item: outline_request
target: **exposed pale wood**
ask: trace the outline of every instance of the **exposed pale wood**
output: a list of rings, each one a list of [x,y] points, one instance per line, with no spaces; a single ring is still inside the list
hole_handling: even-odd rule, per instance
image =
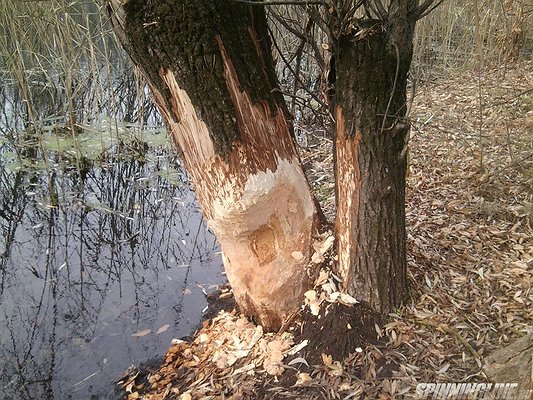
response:
[[[336,185],[337,191],[336,195],[337,199],[336,233],[339,246],[338,269],[343,279],[343,285],[345,289],[349,288],[350,284],[352,264],[352,258],[357,249],[357,244],[356,239],[353,235],[357,222],[356,218],[358,214],[360,197],[361,183],[361,172],[359,168],[359,149],[361,138],[361,132],[356,132],[355,136],[351,138],[346,137],[345,119],[341,108],[337,106],[336,113],[336,141],[335,145],[336,157],[336,172],[337,180]]]
[[[307,283],[306,267],[310,254],[312,231],[315,226],[316,211],[310,191],[292,142],[277,140],[290,135],[282,113],[272,116],[265,104],[254,104],[240,88],[232,69],[228,66],[227,79],[238,114],[239,124],[245,138],[242,144],[236,143],[234,152],[230,153],[227,162],[215,154],[208,129],[198,117],[186,93],[179,88],[171,71],[160,72],[172,95],[173,110],[166,110],[163,101],[157,101],[168,122],[172,136],[182,151],[185,162],[193,180],[195,189],[208,223],[221,243],[226,271],[238,304],[250,315],[269,328],[277,327],[300,306]],[[297,261],[291,254],[296,251],[305,256]],[[157,99],[162,95],[153,89]]]

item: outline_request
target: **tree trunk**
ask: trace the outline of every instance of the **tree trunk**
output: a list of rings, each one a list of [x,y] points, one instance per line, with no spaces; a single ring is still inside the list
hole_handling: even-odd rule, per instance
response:
[[[168,128],[169,133],[179,150],[194,187],[205,218],[221,244],[225,269],[239,308],[268,329],[277,329],[300,308],[304,292],[308,287],[308,263],[313,235],[317,224],[317,210],[293,142],[292,127],[288,124],[286,105],[277,87],[263,7],[253,7],[233,1],[191,0],[127,0],[108,0],[108,7],[115,27],[133,60],[143,71]]]
[[[407,13],[391,16],[390,23],[376,20],[360,21],[363,25],[339,37],[335,50],[336,93],[335,118],[335,162],[337,209],[336,228],[338,252],[338,272],[344,281],[344,289],[354,297],[369,304],[377,312],[385,314],[401,304],[407,293],[405,214],[405,195],[406,155],[409,127],[403,118],[406,112],[406,92],[407,76],[412,56],[412,42],[414,22],[409,20]]]

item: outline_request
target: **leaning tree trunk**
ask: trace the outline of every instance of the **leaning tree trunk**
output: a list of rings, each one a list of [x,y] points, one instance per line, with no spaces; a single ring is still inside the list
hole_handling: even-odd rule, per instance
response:
[[[108,6],[115,28],[136,65],[143,71],[171,135],[179,150],[192,182],[206,220],[221,244],[226,272],[237,302],[241,309],[268,329],[275,329],[300,308],[303,294],[308,286],[308,265],[312,238],[317,220],[317,211],[294,144],[284,101],[277,88],[264,10],[233,1],[191,0],[108,0]]]
[[[345,289],[354,297],[369,304],[376,311],[383,314],[400,305],[407,293],[406,259],[405,204],[406,153],[409,127],[405,121],[407,76],[412,56],[412,41],[414,24],[405,12],[398,11],[389,21],[368,20],[359,22],[367,28],[359,27],[339,37],[335,50],[335,70],[336,74],[335,113],[336,122],[335,159],[337,209],[336,228],[338,252],[338,271],[343,280]]]

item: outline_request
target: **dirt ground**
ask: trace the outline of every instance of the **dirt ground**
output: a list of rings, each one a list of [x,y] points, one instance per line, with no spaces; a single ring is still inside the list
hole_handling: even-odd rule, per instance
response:
[[[330,326],[342,327],[342,335],[331,340],[323,330],[300,324],[276,334],[267,334],[234,311],[223,311],[204,323],[192,341],[176,341],[166,354],[163,364],[144,371],[131,370],[121,383],[128,399],[325,399],[411,399],[418,382],[487,382],[483,364],[485,357],[514,340],[533,333],[533,62],[524,62],[501,68],[488,69],[480,76],[471,72],[439,77],[427,82],[419,82],[411,113],[412,124],[407,207],[408,261],[411,292],[409,302],[382,322],[346,297],[336,302],[320,301],[320,296],[336,297],[335,279],[325,269],[313,293],[306,298],[307,321],[318,313]],[[315,131],[309,133],[315,136],[312,147],[302,150],[302,158],[308,166],[313,185],[329,217],[334,215],[331,141]],[[221,293],[223,299],[231,298],[231,291]],[[324,256],[331,256],[331,249],[325,247]],[[326,234],[322,244],[329,242]]]

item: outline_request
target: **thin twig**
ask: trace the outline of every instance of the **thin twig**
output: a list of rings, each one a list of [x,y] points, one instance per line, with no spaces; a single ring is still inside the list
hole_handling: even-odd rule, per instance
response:
[[[417,9],[415,9],[413,13],[413,17],[417,20],[419,20],[423,18],[429,14],[444,2],[444,0],[440,0],[436,2],[438,3],[434,4],[435,0],[426,0],[425,2],[420,5]]]
[[[317,96],[309,90],[307,88],[302,82],[301,78],[297,75],[283,54],[281,50],[277,44],[275,40],[273,40],[274,47],[275,47],[283,61],[291,73],[300,84],[303,90],[304,90],[316,101],[326,110],[327,114],[331,119],[331,121],[335,121],[329,110],[328,106]],[[271,37],[274,37],[272,30],[268,28]],[[314,111],[310,106],[310,109]]]
[[[490,105],[485,107],[487,109],[502,105],[508,104],[509,103],[513,100],[522,96],[528,93],[533,92],[533,88],[529,88],[531,89],[527,89],[508,99],[504,101],[496,103]]]
[[[253,5],[262,6],[287,5],[327,5],[327,3],[323,1],[317,0],[272,0],[268,1],[252,0],[231,0],[235,2]]]
[[[435,322],[431,320],[422,320],[418,319],[414,321],[419,324],[439,329],[452,336],[456,339],[470,352],[473,357],[477,359],[481,359],[480,355],[466,339],[455,329],[445,324]]]

